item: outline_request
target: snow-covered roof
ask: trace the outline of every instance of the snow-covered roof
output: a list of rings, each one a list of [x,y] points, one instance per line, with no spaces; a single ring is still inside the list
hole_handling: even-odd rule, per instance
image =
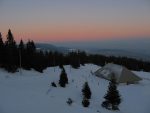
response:
[[[103,70],[109,70],[109,72],[114,74],[119,77],[121,75],[123,68],[124,67],[116,64],[108,63],[108,64],[104,66]]]
[[[118,78],[122,75],[121,74],[124,67],[116,64],[109,63],[107,64],[103,67],[95,72],[96,75],[100,75],[99,74],[106,78],[110,77],[109,76],[109,75],[114,74],[116,78]]]
[[[116,79],[118,83],[121,82],[119,83],[127,82],[131,82],[138,81],[142,80],[142,79],[133,73],[129,70],[123,66],[115,64],[109,63],[107,64],[103,67],[95,72],[95,75],[106,79],[110,80],[113,75]]]

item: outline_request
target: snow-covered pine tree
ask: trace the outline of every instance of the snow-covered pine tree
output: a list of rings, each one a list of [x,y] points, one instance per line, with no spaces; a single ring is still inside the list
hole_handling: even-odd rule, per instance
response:
[[[90,88],[88,84],[88,82],[85,82],[83,86],[82,93],[84,97],[84,98],[89,99],[91,98],[91,93],[92,95]]]
[[[116,81],[115,77],[112,77],[110,82],[109,83],[107,94],[104,96],[105,100],[106,101],[102,102],[101,106],[102,104],[102,107],[106,107],[104,108],[114,110],[119,110],[119,108],[118,107],[121,102],[121,100],[119,92],[117,89]]]
[[[60,73],[60,78],[59,83],[61,87],[65,87],[66,85],[67,83],[68,85],[68,78],[64,68],[63,67],[61,74]]]

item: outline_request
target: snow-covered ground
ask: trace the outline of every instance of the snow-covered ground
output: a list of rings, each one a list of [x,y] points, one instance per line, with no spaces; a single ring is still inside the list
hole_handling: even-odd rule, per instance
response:
[[[110,111],[105,109],[100,106],[103,100],[103,97],[107,91],[108,81],[94,76],[90,73],[96,71],[99,67],[95,65],[91,64],[86,64],[85,66],[81,66],[80,69],[74,69],[69,66],[65,66],[69,81],[69,84],[64,88],[59,87],[58,83],[61,70],[59,67],[55,67],[55,69],[51,67],[46,69],[42,74],[37,72],[33,70],[29,71],[23,70],[21,76],[19,72],[12,74],[13,73],[8,73],[2,69],[0,69],[0,113],[116,113],[114,112],[121,113],[150,113],[150,73],[142,72],[133,72],[144,79],[138,84],[134,84],[130,85],[120,84],[117,89],[119,90],[122,98],[122,102],[120,105],[120,111]],[[90,87],[92,92],[92,97],[90,101],[90,106],[87,108],[82,107],[81,100],[82,102],[82,95],[81,91],[84,81],[88,81]],[[74,102],[70,107],[66,102],[70,97]],[[57,83],[57,88],[51,87],[51,82]]]

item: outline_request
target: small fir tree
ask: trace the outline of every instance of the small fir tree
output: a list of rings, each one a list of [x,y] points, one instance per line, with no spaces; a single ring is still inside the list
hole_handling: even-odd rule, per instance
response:
[[[92,95],[90,88],[88,84],[88,82],[85,82],[83,86],[82,93],[84,97],[84,98],[89,99],[91,98],[91,93]]]
[[[54,81],[53,83],[52,81],[51,86],[56,87],[57,87],[57,86]]]
[[[104,106],[106,109],[115,110],[119,110],[119,108],[118,107],[121,102],[121,100],[119,92],[117,89],[116,80],[114,76],[112,79],[111,77],[111,80],[109,84],[107,94],[104,96],[105,100],[106,101],[102,102],[101,106],[102,105],[103,108]]]
[[[60,78],[59,83],[61,87],[65,87],[66,85],[67,83],[68,85],[68,78],[64,68],[63,67],[61,74],[60,73]]]
[[[69,99],[65,102],[70,106],[71,106],[73,102],[74,101],[70,98],[67,98]]]

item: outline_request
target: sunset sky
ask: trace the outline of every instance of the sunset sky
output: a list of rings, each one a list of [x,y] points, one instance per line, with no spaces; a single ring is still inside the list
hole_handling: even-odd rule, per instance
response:
[[[26,41],[26,40],[31,39],[35,40],[37,42],[54,42],[77,41],[87,41],[116,39],[133,38],[143,38],[147,37],[150,38],[150,0],[0,0],[0,31],[5,39],[9,27],[12,31],[16,40],[20,40],[21,38]]]

